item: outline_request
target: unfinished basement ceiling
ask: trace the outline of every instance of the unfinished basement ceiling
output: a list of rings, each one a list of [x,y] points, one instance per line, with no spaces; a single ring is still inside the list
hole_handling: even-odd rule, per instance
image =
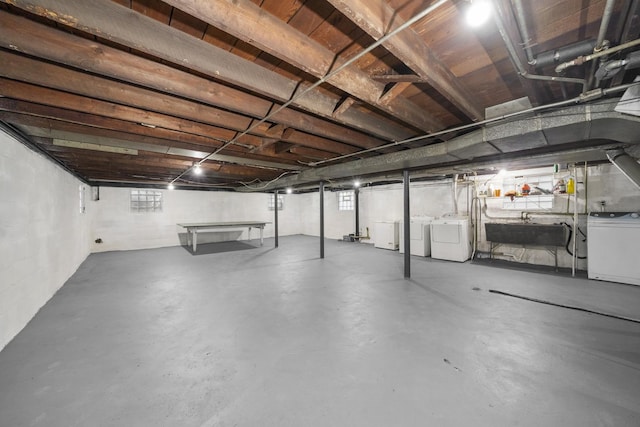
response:
[[[626,58],[640,47],[632,44],[607,56],[555,72],[561,62],[592,53],[600,35],[612,48],[639,38],[638,0],[535,0],[493,0],[493,18],[480,28],[471,28],[464,22],[468,1],[376,0],[164,0],[33,0],[0,0],[0,120],[91,184],[157,185],[196,188],[276,188],[272,181],[296,183],[296,175],[328,179],[345,176],[351,165],[383,165],[357,169],[356,174],[385,174],[402,167],[447,173],[475,163],[485,165],[506,158],[525,166],[562,159],[581,161],[604,157],[602,148],[617,142],[631,143],[640,128],[635,120],[625,134],[588,131],[575,137],[555,137],[539,126],[496,140],[485,137],[492,129],[469,126],[503,110],[489,107],[507,103],[541,106],[633,82],[639,70],[629,65],[612,68],[604,81],[593,77],[600,66]],[[554,62],[553,53],[578,42],[589,47]],[[421,162],[414,157],[428,156],[430,146],[453,150]],[[395,35],[387,35],[419,15],[425,15]],[[484,132],[479,144],[464,144],[476,132]],[[193,166],[200,162],[204,173],[196,174]],[[566,133],[581,127],[577,124],[561,131]]]

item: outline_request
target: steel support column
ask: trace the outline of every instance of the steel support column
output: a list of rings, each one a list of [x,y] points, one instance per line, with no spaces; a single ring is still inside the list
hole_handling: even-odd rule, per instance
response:
[[[404,195],[403,225],[404,247],[404,278],[411,278],[410,251],[410,203],[409,190],[410,186],[409,171],[404,169],[403,173]]]
[[[274,195],[274,233],[275,247],[277,248],[279,243],[278,240],[278,190],[275,190]]]
[[[323,259],[324,257],[324,182],[321,181],[319,185],[320,215],[320,258]]]
[[[359,236],[360,234],[359,213],[359,188],[355,188],[354,190],[355,206],[354,205],[355,211],[355,236]]]

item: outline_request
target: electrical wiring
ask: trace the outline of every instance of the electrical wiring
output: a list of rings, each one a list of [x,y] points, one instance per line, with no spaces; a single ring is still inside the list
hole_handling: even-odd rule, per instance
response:
[[[636,323],[640,323],[640,320],[632,318],[598,311],[570,305],[556,303],[549,301],[528,297],[492,289],[488,291],[492,293],[516,298],[548,305],[589,313],[612,318],[631,322]]]
[[[565,247],[566,251],[573,257],[574,255],[569,248],[571,241],[573,235],[574,235],[572,226],[565,222],[561,223],[566,226],[569,230],[569,234]],[[577,233],[578,232],[583,235],[583,242],[586,241],[586,235],[581,231],[579,227],[577,227]],[[577,256],[577,259],[587,259],[587,256]]]
[[[243,182],[239,182],[239,183],[252,190],[258,190],[263,189],[267,187],[271,184],[277,181],[287,175],[292,174],[298,173],[299,172],[294,172],[288,171],[281,174],[277,177],[269,181],[258,187],[255,187],[251,186],[252,183],[256,181],[256,180],[251,181],[247,183]]]

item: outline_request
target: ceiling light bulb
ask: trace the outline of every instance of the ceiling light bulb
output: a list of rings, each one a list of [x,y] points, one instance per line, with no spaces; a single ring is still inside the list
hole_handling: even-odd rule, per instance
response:
[[[356,188],[360,187],[360,182],[358,181],[354,181],[354,184],[353,184],[355,188]]]
[[[287,188],[286,191],[287,194],[291,194],[292,193],[292,189],[291,188]]]
[[[196,175],[200,175],[202,173],[202,169],[199,163],[194,166],[194,172]]]
[[[479,27],[487,21],[491,15],[491,11],[492,7],[490,2],[486,0],[476,0],[467,8],[466,15],[466,21],[469,26],[475,28]]]
[[[168,186],[169,191],[170,190],[174,190],[175,188],[174,184],[172,183],[171,182]]]

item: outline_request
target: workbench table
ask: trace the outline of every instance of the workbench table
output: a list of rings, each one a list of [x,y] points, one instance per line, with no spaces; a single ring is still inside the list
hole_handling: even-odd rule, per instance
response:
[[[191,244],[195,254],[197,247],[197,235],[198,231],[223,229],[234,228],[248,228],[249,240],[251,240],[251,228],[258,228],[260,231],[260,244],[263,245],[263,232],[265,225],[270,222],[250,221],[236,221],[232,222],[216,222],[194,223],[180,223],[176,225],[186,228],[187,232],[187,245]]]

